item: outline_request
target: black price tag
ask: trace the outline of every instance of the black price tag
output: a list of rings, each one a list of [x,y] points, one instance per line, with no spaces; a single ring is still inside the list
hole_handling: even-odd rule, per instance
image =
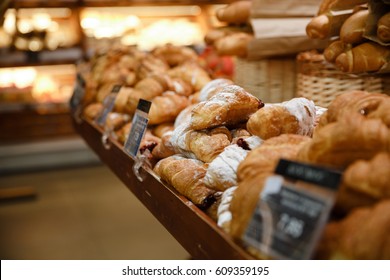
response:
[[[244,235],[244,242],[248,245],[273,258],[282,259],[309,259],[322,232],[327,220],[334,201],[334,190],[338,185],[341,175],[333,171],[289,161],[281,161],[277,171],[284,170],[288,170],[295,175],[295,179],[300,179],[300,181],[291,181],[290,178],[284,177],[278,175],[269,177],[266,182],[258,203],[251,220]],[[322,179],[317,181],[318,185],[312,185],[313,180],[308,184],[306,178],[312,178]],[[324,174],[335,177],[331,180],[324,180]],[[330,189],[330,185],[323,182],[330,182],[335,183]]]
[[[127,153],[134,158],[136,158],[139,151],[140,145],[143,137],[147,128],[148,121],[149,121],[148,117],[148,113],[151,106],[151,102],[146,100],[140,99],[138,104],[137,109],[134,115],[130,132],[126,142],[124,148]]]
[[[69,102],[70,103],[70,107],[73,113],[74,112],[75,112],[81,103],[84,97],[85,93],[85,81],[81,75],[81,74],[78,73],[76,77],[76,79],[73,94]]]
[[[97,124],[101,126],[104,126],[108,115],[113,110],[115,102],[116,97],[121,88],[121,85],[114,85],[110,93],[105,98],[103,102],[103,108],[102,112],[98,117],[96,120]]]

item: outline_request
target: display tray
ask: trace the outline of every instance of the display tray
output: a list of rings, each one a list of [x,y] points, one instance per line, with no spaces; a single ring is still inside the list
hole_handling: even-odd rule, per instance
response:
[[[103,130],[93,123],[85,120],[77,121],[73,119],[74,128],[79,135],[85,140],[88,145],[99,157],[143,204],[187,251],[193,259],[254,259],[244,249],[234,242],[232,238],[228,235],[208,216],[190,201],[180,194],[173,188],[163,182],[151,171],[142,170],[146,175],[143,181],[139,181],[133,171],[134,160],[124,151],[121,144],[111,138],[109,147],[103,143],[102,138],[103,134]],[[124,213],[124,215],[130,215],[133,213]]]

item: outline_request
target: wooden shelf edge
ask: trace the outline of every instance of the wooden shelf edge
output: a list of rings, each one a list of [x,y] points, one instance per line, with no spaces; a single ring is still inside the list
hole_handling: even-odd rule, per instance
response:
[[[84,120],[80,124],[73,119],[73,124],[76,131],[84,140],[87,144],[99,157],[127,187],[146,207],[194,259],[255,259],[229,237],[214,221],[187,199],[179,194],[172,188],[162,183],[158,179],[150,173],[146,173],[146,177],[144,181],[140,182],[133,173],[132,169],[134,162],[132,158],[124,152],[121,145],[117,141],[112,141],[109,149],[105,148],[101,140],[103,134],[101,129],[94,124]]]

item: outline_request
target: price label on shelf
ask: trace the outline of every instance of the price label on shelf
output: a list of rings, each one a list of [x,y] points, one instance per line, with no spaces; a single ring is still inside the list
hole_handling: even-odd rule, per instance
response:
[[[81,75],[81,74],[78,73],[76,77],[76,79],[73,94],[70,100],[70,107],[72,111],[72,112],[76,112],[84,97],[85,93],[85,81]]]
[[[244,235],[244,241],[247,245],[272,258],[281,259],[309,259],[323,230],[334,202],[335,191],[340,181],[341,176],[339,172],[290,161],[281,160],[275,172],[277,175],[267,178],[255,210]]]
[[[151,102],[146,100],[140,99],[139,104],[138,102],[137,108],[132,121],[132,125],[126,142],[124,146],[124,149],[128,154],[134,158],[136,158],[139,151],[140,145],[143,137],[147,128],[148,122],[149,121],[148,116],[149,111],[151,106]]]
[[[114,85],[111,91],[105,98],[103,102],[103,109],[101,113],[97,118],[96,121],[98,125],[103,126],[104,126],[108,115],[113,110],[115,102],[116,97],[119,92],[121,88],[121,85]]]

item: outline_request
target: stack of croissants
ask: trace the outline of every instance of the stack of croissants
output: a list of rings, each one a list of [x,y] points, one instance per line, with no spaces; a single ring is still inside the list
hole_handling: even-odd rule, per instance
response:
[[[335,64],[343,72],[360,74],[362,73],[387,72],[388,63],[390,59],[390,5],[385,1],[349,0],[350,1],[338,0],[323,0],[320,6],[317,16],[313,18],[307,26],[306,31],[309,37],[315,39],[330,39],[330,43],[324,51],[324,55],[326,60]],[[375,3],[381,3],[382,7],[380,10],[372,8]]]
[[[355,91],[339,95],[327,109],[319,107],[306,98],[296,98],[280,103],[265,104],[243,88],[226,79],[213,79],[198,65],[196,54],[189,48],[166,45],[146,54],[131,48],[114,48],[104,55],[96,56],[91,62],[91,70],[86,76],[86,94],[84,102],[83,118],[91,120],[97,119],[103,108],[102,102],[114,83],[123,85],[115,100],[114,110],[108,116],[104,127],[109,129],[112,138],[123,144],[128,136],[131,126],[131,120],[140,98],[152,101],[149,117],[149,125],[139,151],[148,155],[150,166],[161,180],[200,208],[239,243],[257,204],[265,179],[273,173],[278,161],[282,158],[319,165],[343,171],[343,175],[332,214],[313,258],[328,259],[390,259],[390,97],[384,94]],[[253,248],[246,248],[256,256]]]

